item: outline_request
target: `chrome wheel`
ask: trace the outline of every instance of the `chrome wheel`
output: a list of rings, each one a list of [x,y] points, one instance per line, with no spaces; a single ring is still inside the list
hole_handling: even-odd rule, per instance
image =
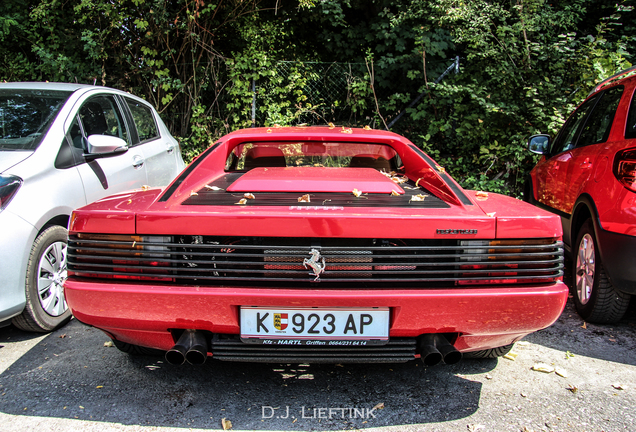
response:
[[[595,257],[594,241],[589,233],[585,233],[579,244],[576,265],[576,272],[575,276],[576,292],[580,303],[583,305],[587,304],[591,297],[593,287],[595,271],[595,266],[596,262]]]
[[[67,267],[66,263],[67,247],[66,243],[57,241],[53,243],[46,249],[42,255],[38,265],[38,272],[37,287],[39,300],[43,310],[48,314],[54,317],[64,314],[68,308],[64,295],[63,284],[67,277]]]

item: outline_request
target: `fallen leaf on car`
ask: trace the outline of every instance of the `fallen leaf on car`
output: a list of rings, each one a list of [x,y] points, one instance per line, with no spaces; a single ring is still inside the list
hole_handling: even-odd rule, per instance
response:
[[[244,196],[244,198],[249,199],[255,199],[255,196],[251,193],[245,193]]]
[[[329,129],[334,129],[335,127],[336,126],[332,123],[330,122],[328,123]]]
[[[351,128],[344,128],[344,125],[341,130],[341,134],[342,133],[352,134],[353,132]]]
[[[268,133],[272,133],[272,129],[268,128],[266,132]]]
[[[222,426],[223,430],[229,430],[232,428],[232,424],[231,421],[226,419],[227,418],[222,418]]]
[[[618,390],[624,390],[624,386],[622,384],[618,383],[614,383],[613,385],[612,383],[612,387]]]
[[[198,193],[192,190],[190,193],[190,196],[197,196],[198,194]]]
[[[476,198],[479,200],[484,200],[488,199],[488,192],[481,191],[477,191],[475,194]]]
[[[352,192],[354,196],[359,197],[362,195],[362,191],[358,190],[359,189],[354,188]]]
[[[567,379],[568,375],[567,371],[563,368],[559,366],[556,366],[555,369],[555,373],[559,376],[560,376]]]
[[[150,186],[148,185],[142,185],[141,188],[142,191],[146,191],[150,189]]]
[[[385,408],[385,404],[382,402],[377,404],[373,407],[372,411],[373,410],[378,409],[383,409]]]
[[[127,203],[128,201],[128,204],[130,204],[132,203],[132,199],[128,199]]]
[[[239,202],[235,203],[236,204],[243,205],[247,203],[247,199],[243,198],[244,199],[240,199]]]
[[[518,354],[513,352],[509,352],[502,357],[504,358],[513,361],[515,361],[518,356]]]
[[[310,202],[310,195],[308,194],[306,194],[298,198],[298,202]]]
[[[419,188],[419,183],[422,179],[423,181],[423,178],[418,178],[418,179],[415,184],[417,188],[418,186]]]
[[[221,188],[216,186],[213,186],[205,185],[205,188],[215,191],[219,191],[224,189]]]
[[[490,212],[492,213],[487,213],[486,212],[487,216],[491,217],[495,217],[496,213],[497,212]]]
[[[371,130],[371,127],[369,125],[365,125],[363,129],[366,130]]]
[[[533,365],[531,369],[535,371],[546,373],[551,373],[555,371],[554,367],[551,366],[544,363],[538,363],[534,365]]]
[[[410,201],[424,201],[425,199],[428,195],[420,194],[419,194],[411,197]]]
[[[576,393],[578,391],[578,387],[577,387],[573,385],[569,385],[566,389],[571,392],[574,393]]]
[[[436,170],[437,168],[438,172],[442,173],[442,174],[446,172],[444,167],[442,167],[438,165],[436,165]]]
[[[391,178],[392,181],[398,184],[406,183],[408,180],[408,178],[404,176],[395,176]]]
[[[108,341],[104,343],[104,347],[113,347],[114,345],[113,341],[111,340],[112,341]]]
[[[400,195],[397,191],[393,190],[391,192],[391,196],[398,196]]]

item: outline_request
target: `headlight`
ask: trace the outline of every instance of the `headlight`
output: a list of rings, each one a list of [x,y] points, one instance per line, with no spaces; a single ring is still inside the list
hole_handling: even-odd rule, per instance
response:
[[[16,193],[20,187],[22,183],[22,179],[16,176],[8,175],[4,175],[0,174],[0,211],[2,211],[8,204]]]

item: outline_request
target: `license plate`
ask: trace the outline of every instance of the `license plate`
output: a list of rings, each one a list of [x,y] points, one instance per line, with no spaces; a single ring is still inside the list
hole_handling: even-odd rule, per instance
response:
[[[259,343],[281,345],[289,345],[293,344],[302,345],[358,345],[357,340],[362,345],[387,343],[389,334],[389,308],[283,308],[261,307],[240,307],[241,337],[246,343]]]

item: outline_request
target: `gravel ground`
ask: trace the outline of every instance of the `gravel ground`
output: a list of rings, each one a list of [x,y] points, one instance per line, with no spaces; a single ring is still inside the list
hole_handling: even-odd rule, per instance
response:
[[[91,431],[135,431],[221,429],[223,419],[231,421],[233,430],[335,430],[344,429],[422,431],[635,431],[636,420],[636,301],[619,325],[593,325],[582,322],[569,302],[560,320],[549,328],[528,336],[514,347],[515,360],[465,360],[456,365],[425,368],[420,362],[392,365],[277,365],[229,363],[209,361],[203,366],[170,366],[158,357],[131,357],[105,345],[108,339],[105,335],[74,320],[67,326],[47,336],[24,333],[11,328],[0,329],[0,429],[4,431],[69,431],[77,429]],[[565,370],[566,377],[532,370],[539,363]]]

